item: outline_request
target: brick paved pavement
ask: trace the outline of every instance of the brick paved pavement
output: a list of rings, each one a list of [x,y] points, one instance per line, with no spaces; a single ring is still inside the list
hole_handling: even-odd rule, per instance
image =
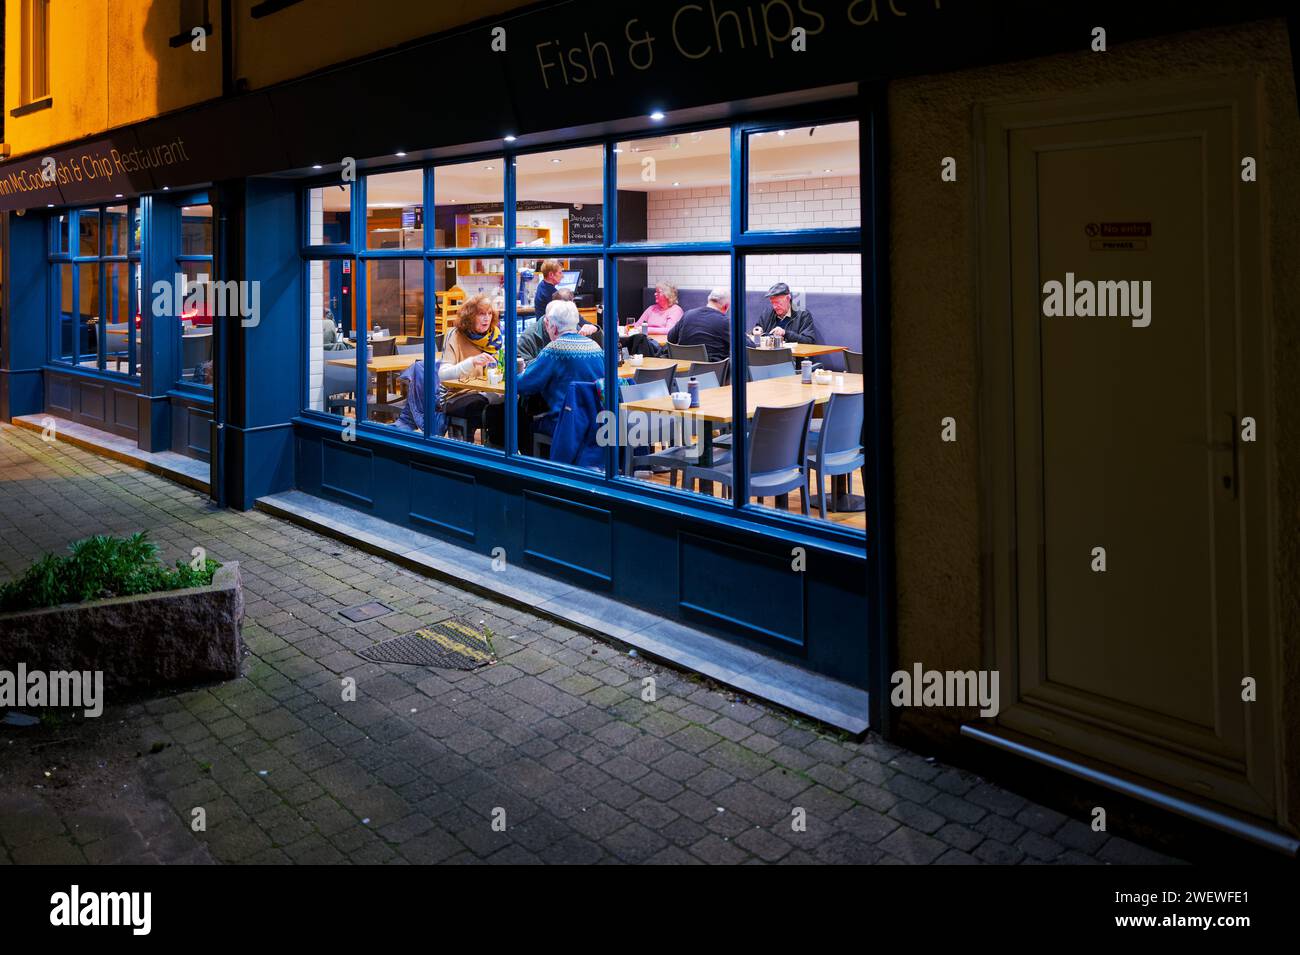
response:
[[[855,743],[665,667],[648,663],[570,629],[420,576],[264,514],[214,510],[198,495],[156,476],[0,424],[0,579],[8,579],[38,555],[92,533],[148,530],[171,561],[202,545],[219,561],[240,560],[247,601],[245,676],[225,684],[107,707],[103,718],[22,730],[0,725],[0,862],[573,862],[1127,863],[1172,861],[953,769],[869,736]],[[490,626],[501,662],[473,674],[367,663],[355,651],[376,641],[449,617]],[[360,624],[349,624],[337,611],[368,600],[383,600],[397,612]],[[657,703],[640,700],[645,676],[657,680]],[[341,701],[343,677],[356,678],[357,700]],[[206,811],[206,832],[190,831],[193,808]],[[793,808],[806,810],[806,832],[792,831]],[[496,809],[505,809],[505,832],[491,826]]]

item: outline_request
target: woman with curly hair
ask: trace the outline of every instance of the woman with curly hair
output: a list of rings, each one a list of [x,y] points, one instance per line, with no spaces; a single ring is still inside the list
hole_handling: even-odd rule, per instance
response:
[[[454,325],[446,335],[441,363],[444,367],[453,366],[464,369],[458,377],[463,381],[468,380],[494,364],[500,364],[504,359],[504,343],[497,311],[489,295],[477,294],[466,299],[459,309]],[[494,433],[491,437],[485,434],[486,440],[496,436],[503,415],[489,413],[490,396],[478,391],[462,391],[451,396],[445,401],[444,410],[448,417],[464,418],[467,423],[466,439],[472,441],[474,433],[484,426],[484,417],[487,412],[487,431]],[[500,401],[495,411],[500,412]]]

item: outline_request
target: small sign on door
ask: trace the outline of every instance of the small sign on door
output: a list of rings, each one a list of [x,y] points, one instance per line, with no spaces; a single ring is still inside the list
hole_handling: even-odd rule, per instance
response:
[[[1152,235],[1152,222],[1091,222],[1085,225],[1084,230],[1089,239],[1089,243],[1091,251],[1146,251],[1148,247],[1147,238]]]

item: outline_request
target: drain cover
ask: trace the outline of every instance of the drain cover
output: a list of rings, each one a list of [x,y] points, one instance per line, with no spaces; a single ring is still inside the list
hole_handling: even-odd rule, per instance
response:
[[[393,663],[461,670],[472,670],[494,661],[492,649],[484,635],[465,625],[449,621],[429,626],[358,651],[360,656],[372,662]]]
[[[392,612],[391,608],[380,602],[370,602],[341,610],[340,615],[352,622],[362,622],[382,616]]]

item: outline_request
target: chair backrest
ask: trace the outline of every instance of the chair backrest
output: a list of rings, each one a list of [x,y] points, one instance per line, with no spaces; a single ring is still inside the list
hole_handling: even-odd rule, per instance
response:
[[[356,359],[356,348],[352,349],[336,350],[330,350],[323,353],[326,361],[337,360]]]
[[[832,393],[826,408],[819,441],[819,451],[824,454],[858,450],[861,446],[862,430],[864,418],[864,394]]]
[[[424,346],[422,342],[419,343],[413,343],[402,345],[398,345],[396,353],[399,355],[408,355],[412,354],[419,355],[423,354],[424,350]]]
[[[371,339],[369,343],[370,349],[370,354],[374,357],[389,357],[397,354],[397,344],[394,338],[389,337],[381,339]]]
[[[693,375],[687,374],[678,374],[675,379],[674,390],[683,392],[687,391],[690,378],[695,376],[699,390],[705,390],[720,387],[721,383],[713,371]]]
[[[754,475],[803,467],[806,450],[808,429],[811,419],[814,402],[810,400],[800,405],[778,408],[761,406],[756,409],[750,434],[748,452],[750,474]]]
[[[212,335],[207,335],[196,335],[182,336],[182,368],[191,369],[212,357]]]
[[[704,362],[708,360],[707,347],[702,344],[688,345],[669,342],[667,344],[669,357],[682,361]]]
[[[663,381],[666,388],[675,374],[675,367],[671,365],[660,369],[637,368],[634,374],[634,383],[638,385],[653,381]]]
[[[794,362],[793,352],[785,348],[763,349],[747,346],[747,363],[750,368],[761,366],[779,364],[790,364]]]
[[[405,336],[405,345],[416,345],[423,344],[425,340],[424,335],[414,336],[407,335],[409,336]]]
[[[844,351],[846,370],[848,373],[859,374],[863,374],[863,353],[848,350]]]
[[[530,318],[525,318],[523,325],[523,331],[527,332],[531,330],[533,326],[537,323],[538,319],[534,317]]]
[[[729,358],[714,362],[692,362],[687,375],[700,376],[709,373],[714,373],[719,385],[725,385],[728,379],[729,363]]]
[[[755,381],[786,376],[791,376],[796,374],[795,366],[788,362],[783,364],[768,364],[749,367],[749,381]]]
[[[667,396],[669,392],[667,380],[657,379],[645,383],[623,384],[621,388],[621,400],[626,402],[643,400]]]
[[[356,369],[352,367],[333,365],[327,363],[324,367],[323,374],[323,391],[326,396],[356,392]]]

